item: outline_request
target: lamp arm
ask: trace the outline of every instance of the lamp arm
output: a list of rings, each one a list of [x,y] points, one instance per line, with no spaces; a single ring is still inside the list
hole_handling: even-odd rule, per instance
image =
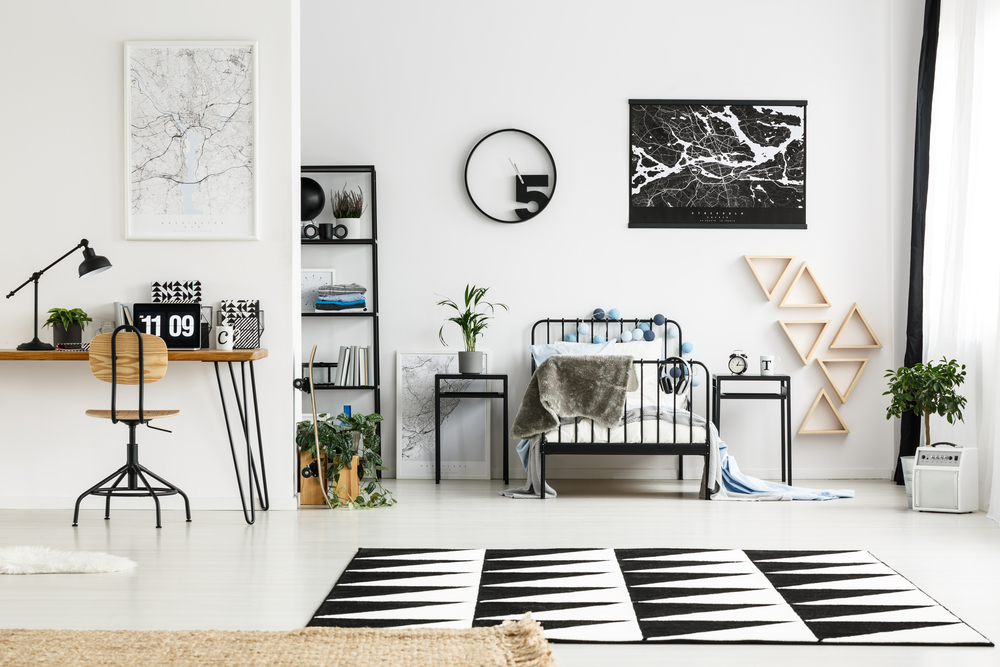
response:
[[[48,270],[79,249],[89,247],[89,241],[83,238],[78,245],[41,270],[34,273],[23,283],[18,287],[5,296],[10,298],[27,285],[32,282],[37,283],[38,279]]]

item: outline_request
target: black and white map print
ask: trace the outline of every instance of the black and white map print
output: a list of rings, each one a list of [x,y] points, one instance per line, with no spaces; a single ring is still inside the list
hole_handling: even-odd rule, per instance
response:
[[[205,46],[131,43],[126,45],[129,155],[129,238],[246,238],[255,236],[254,203],[254,57],[252,44]]]
[[[397,360],[397,478],[435,478],[435,374],[458,374],[458,355],[454,352],[439,352],[419,353],[398,352]],[[488,455],[490,423],[490,414],[488,401],[443,397],[440,402],[441,456],[441,478],[489,479],[490,472]],[[461,379],[442,381],[442,391],[462,392],[487,389],[483,380]],[[488,354],[484,354],[484,373],[488,366]]]
[[[311,620],[309,626],[466,628],[495,625],[531,612],[551,641],[610,643],[789,643],[993,646],[991,642],[866,550],[794,551],[670,548],[618,549],[592,548],[584,549],[360,549]]]
[[[805,228],[805,103],[739,103],[645,102],[633,101],[630,107],[630,227],[756,227]]]

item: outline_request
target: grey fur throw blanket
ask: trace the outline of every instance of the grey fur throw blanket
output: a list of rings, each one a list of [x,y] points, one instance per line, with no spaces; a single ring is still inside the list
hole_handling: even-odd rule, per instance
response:
[[[620,425],[625,405],[626,393],[638,389],[638,383],[631,355],[557,355],[549,358],[538,367],[530,380],[511,429],[511,437],[517,440],[530,437],[528,483],[524,488],[504,490],[501,495],[517,498],[539,497],[540,469],[537,450],[540,435],[558,426],[561,418],[585,417],[593,420],[596,425],[610,428]],[[546,495],[555,497],[556,492],[546,485]]]

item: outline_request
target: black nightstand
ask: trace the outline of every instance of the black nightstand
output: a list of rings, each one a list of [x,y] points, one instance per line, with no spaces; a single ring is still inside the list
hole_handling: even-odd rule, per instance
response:
[[[789,375],[716,375],[712,374],[712,392],[714,404],[713,421],[721,436],[721,405],[723,399],[752,400],[779,400],[781,407],[781,460],[782,482],[792,485],[792,461],[791,442],[792,436],[790,407],[791,395],[791,381]],[[778,392],[724,392],[721,385],[725,382],[779,382]]]
[[[481,373],[477,374],[435,374],[435,480],[438,485],[441,479],[441,448],[440,407],[442,398],[483,398],[487,399],[500,398],[503,402],[503,472],[505,485],[509,483],[509,473],[508,448],[509,444],[508,421],[508,374],[499,374]],[[487,380],[502,381],[502,391],[441,391],[441,381],[460,380]],[[489,471],[491,462],[487,460],[486,464]]]

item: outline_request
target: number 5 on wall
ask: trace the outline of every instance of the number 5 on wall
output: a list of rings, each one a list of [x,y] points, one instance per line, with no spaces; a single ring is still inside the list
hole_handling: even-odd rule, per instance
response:
[[[527,207],[514,209],[516,214],[522,221],[530,219],[542,211],[549,202],[549,198],[544,193],[536,191],[528,191],[528,187],[548,187],[549,181],[548,175],[522,175],[521,177],[515,176],[515,200],[520,203],[536,202],[538,206],[534,212],[530,211]]]

